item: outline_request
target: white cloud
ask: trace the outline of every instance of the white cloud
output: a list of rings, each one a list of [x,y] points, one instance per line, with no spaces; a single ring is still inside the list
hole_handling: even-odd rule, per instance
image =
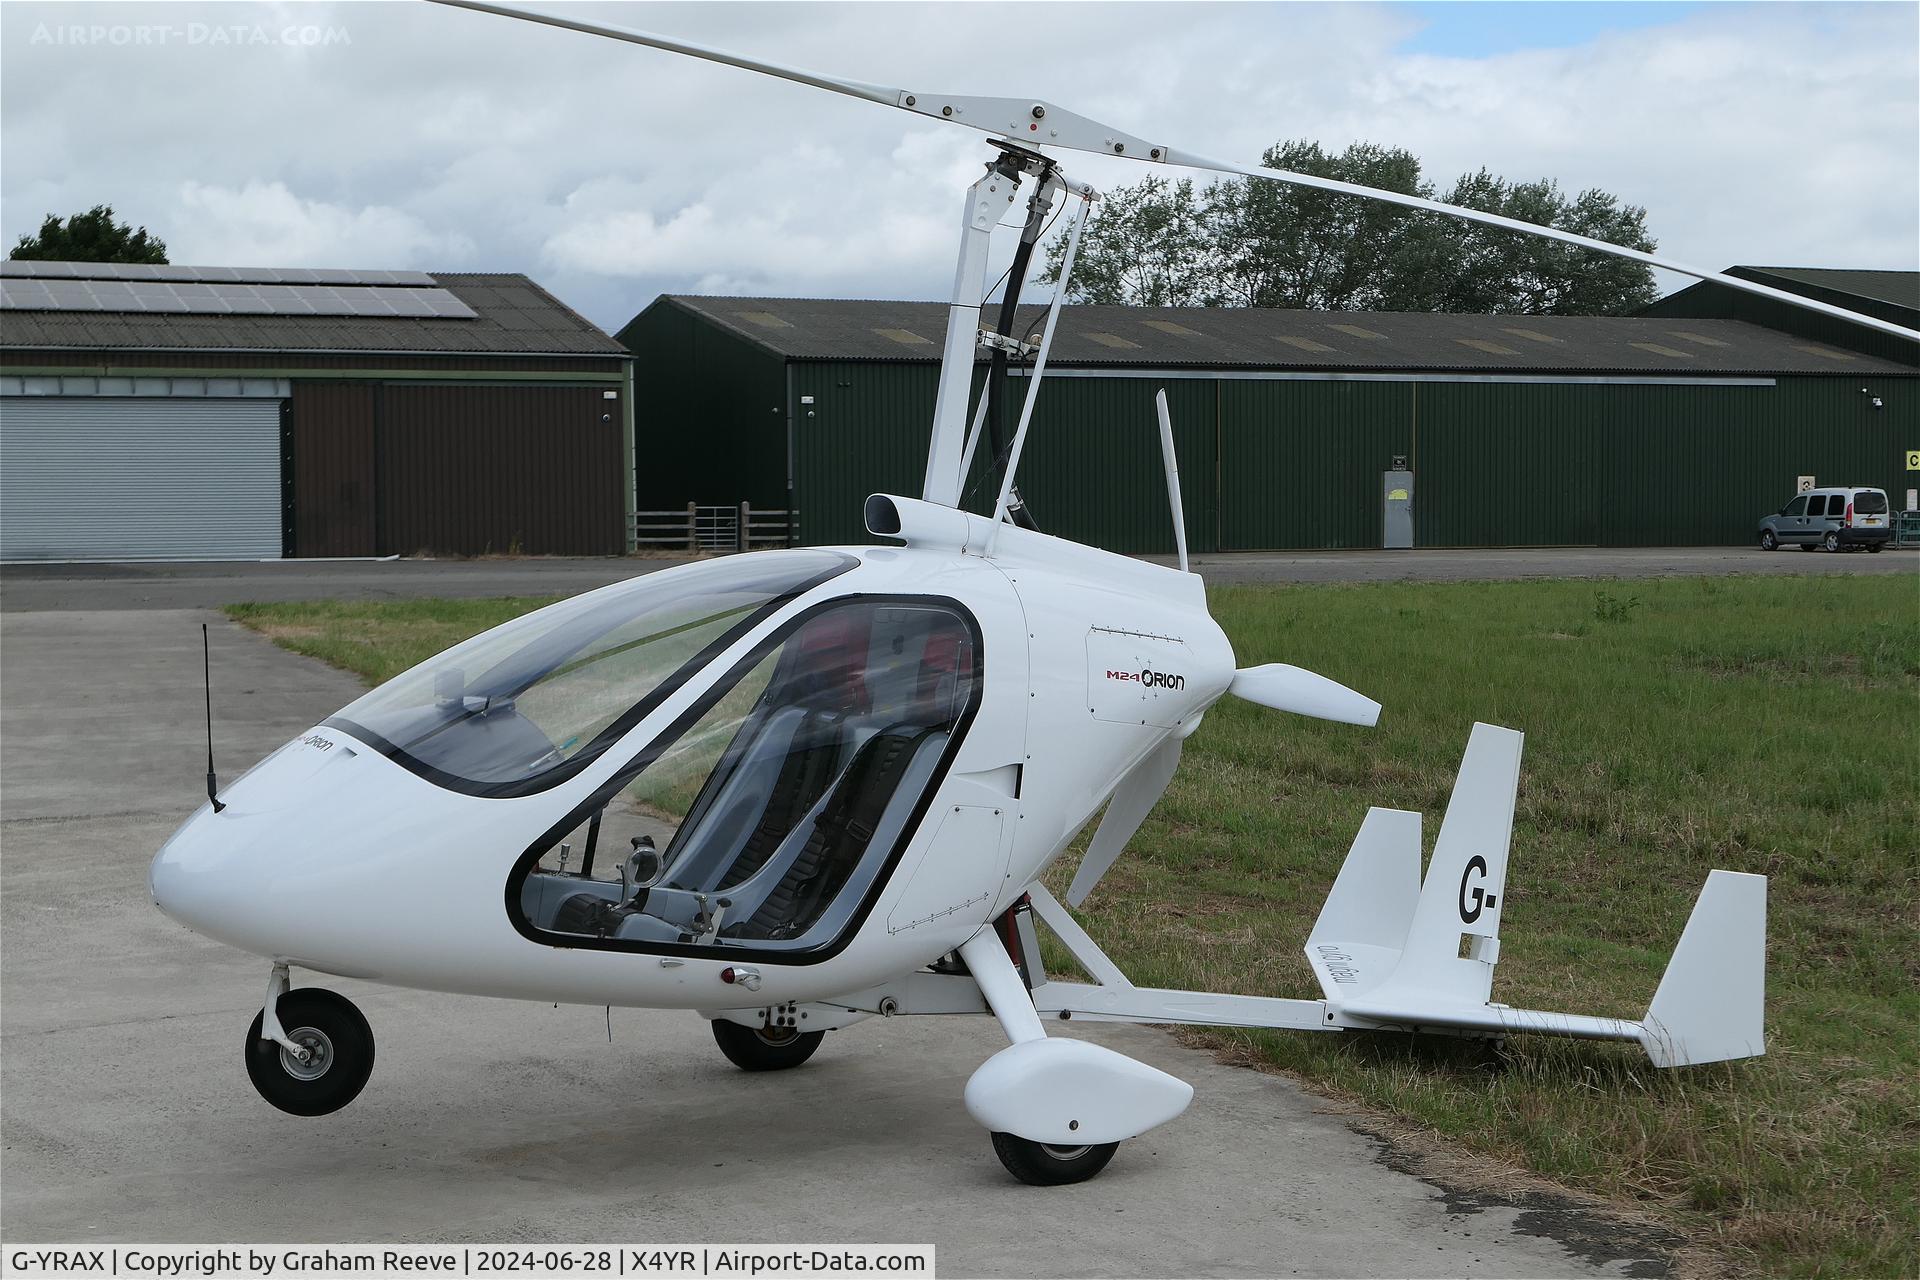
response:
[[[176,261],[225,265],[354,266],[370,263],[408,266],[425,260],[456,266],[473,253],[473,242],[461,232],[434,232],[419,217],[391,206],[371,205],[354,208],[295,196],[283,182],[249,182],[238,189],[189,181],[179,186],[176,221],[169,242],[169,256]]]
[[[88,24],[301,23],[345,30],[348,40],[323,47],[34,44],[37,24],[71,22],[72,7],[15,1],[0,7],[0,191],[7,237],[104,200],[168,240],[177,260],[527,271],[603,325],[616,328],[663,290],[939,297],[948,289],[961,192],[985,155],[980,136],[727,68],[462,10],[410,4],[89,4]],[[1360,138],[1413,149],[1439,183],[1482,165],[1513,178],[1555,175],[1567,188],[1603,187],[1644,206],[1662,249],[1687,262],[1906,267],[1920,266],[1920,20],[1913,5],[1714,5],[1568,47],[1468,58],[1405,52],[1416,17],[1384,5],[795,4],[575,5],[571,11],[844,75],[938,91],[1042,96],[1142,135],[1226,158],[1251,160],[1279,138],[1314,137],[1336,147]],[[1098,184],[1137,180],[1142,170],[1112,158],[1074,157],[1070,168]]]

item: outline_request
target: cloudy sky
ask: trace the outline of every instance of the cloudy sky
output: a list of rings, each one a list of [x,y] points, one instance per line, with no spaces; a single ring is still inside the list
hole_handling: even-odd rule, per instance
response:
[[[9,245],[43,218],[106,203],[165,238],[175,263],[525,271],[610,330],[664,292],[933,298],[949,286],[960,195],[985,151],[979,135],[724,67],[463,10],[413,3],[0,5],[0,229]],[[1661,250],[1691,263],[1920,268],[1920,8],[1912,4],[956,4],[553,4],[550,8],[907,89],[1046,98],[1129,131],[1207,154],[1250,161],[1277,139],[1309,136],[1337,149],[1358,138],[1410,148],[1442,184],[1468,168],[1606,189],[1645,206]],[[1070,166],[1103,186],[1139,178],[1138,168],[1095,157]]]

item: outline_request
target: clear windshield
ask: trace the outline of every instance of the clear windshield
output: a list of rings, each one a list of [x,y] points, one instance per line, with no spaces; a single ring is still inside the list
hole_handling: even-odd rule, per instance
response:
[[[330,721],[438,781],[484,794],[517,794],[570,774],[632,726],[700,655],[746,631],[773,606],[852,566],[850,557],[822,551],[782,551],[719,559],[661,571],[547,607],[472,638],[402,674],[348,706]]]

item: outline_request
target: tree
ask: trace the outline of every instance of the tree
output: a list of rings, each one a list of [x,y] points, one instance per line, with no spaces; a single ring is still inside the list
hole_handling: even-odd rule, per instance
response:
[[[1215,183],[1203,189],[1154,178],[1110,192],[1084,233],[1070,294],[1077,300],[1142,305],[1219,305],[1302,309],[1550,314],[1616,314],[1634,310],[1655,297],[1651,270],[1641,264],[1537,237],[1335,192],[1247,178]],[[1440,197],[1411,152],[1359,142],[1336,155],[1302,139],[1278,144],[1262,157],[1266,166],[1444,201],[1650,251],[1644,210],[1596,188],[1567,199],[1553,179],[1514,184],[1482,170],[1459,179]],[[1046,279],[1057,281],[1065,244],[1059,237],[1048,245]]]
[[[1300,186],[1247,179],[1215,184],[1207,193],[1218,268],[1213,294],[1216,304],[1299,309],[1356,310],[1394,309],[1392,265],[1403,252],[1413,214],[1389,203]],[[1325,153],[1318,144],[1298,140],[1269,149],[1262,158],[1266,166],[1426,197],[1432,192],[1420,175],[1420,161],[1409,152],[1359,142],[1337,156]]]
[[[1117,188],[1096,206],[1098,211],[1084,231],[1072,282],[1075,297],[1083,302],[1156,306],[1204,306],[1209,300],[1200,290],[1208,275],[1209,240],[1200,203],[1191,178],[1174,183],[1150,177],[1136,186]],[[1046,279],[1057,280],[1066,242],[1062,236],[1049,243]]]
[[[1656,295],[1651,269],[1643,264],[1520,232],[1448,219],[1445,256],[1424,266],[1420,279],[1405,286],[1409,300],[1434,311],[1563,315],[1624,314],[1651,302]],[[1612,194],[1592,188],[1569,200],[1552,179],[1514,185],[1483,170],[1462,177],[1444,198],[1446,202],[1556,228],[1651,253],[1656,244],[1645,230],[1645,209],[1624,205]]]
[[[71,216],[65,222],[49,212],[36,236],[21,236],[9,255],[10,259],[166,264],[166,244],[142,227],[137,230],[116,220],[110,205],[99,205],[84,213]]]

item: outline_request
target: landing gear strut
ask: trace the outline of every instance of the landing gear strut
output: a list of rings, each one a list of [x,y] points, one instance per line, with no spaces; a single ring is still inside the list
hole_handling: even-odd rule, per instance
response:
[[[347,1106],[367,1084],[374,1063],[374,1040],[369,1024],[354,1004],[341,995],[321,988],[286,989],[285,966],[276,966],[269,990],[269,1002],[251,1023],[244,1046],[246,1069],[255,1088],[272,1106],[294,1115],[313,1116],[328,1114]],[[274,1013],[273,1026],[266,1025],[269,1008]]]

